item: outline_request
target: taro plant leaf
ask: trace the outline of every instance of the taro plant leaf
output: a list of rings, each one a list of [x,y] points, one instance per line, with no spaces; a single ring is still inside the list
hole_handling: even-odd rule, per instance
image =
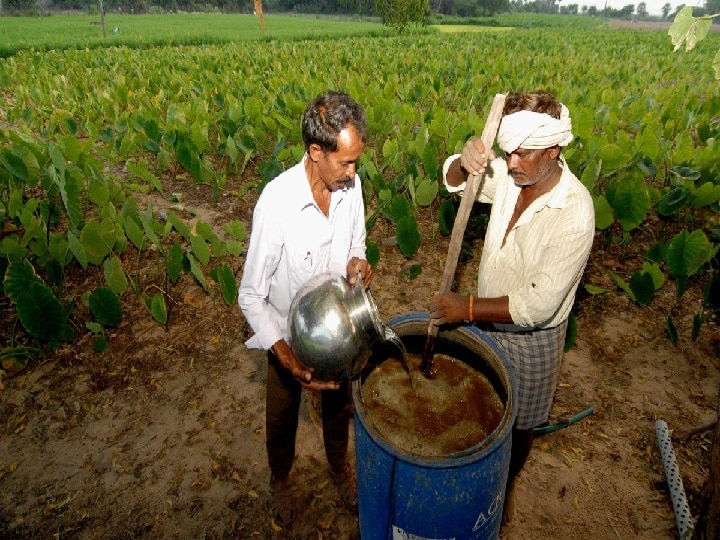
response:
[[[375,243],[367,240],[366,245],[366,256],[368,261],[370,265],[375,266],[377,265],[380,259],[380,250],[379,245]]]
[[[439,152],[436,144],[424,144],[421,153],[421,158],[426,177],[431,180],[435,180],[438,174],[439,166],[438,158]]]
[[[264,114],[263,113],[264,110],[262,102],[258,97],[250,96],[244,101],[243,108],[251,123],[256,124],[261,124]]]
[[[409,200],[405,197],[401,195],[397,195],[392,200],[390,204],[386,208],[386,212],[393,221],[397,223],[404,218],[408,218],[412,215],[411,206]]]
[[[429,206],[435,199],[439,190],[438,184],[436,181],[432,181],[425,179],[418,186],[415,192],[415,202],[421,206]]]
[[[597,229],[604,230],[611,226],[614,220],[614,213],[612,208],[604,196],[600,195],[600,196],[593,198],[593,202],[595,210],[595,223]]]
[[[602,162],[601,169],[603,172],[607,172],[615,170],[623,166],[630,160],[631,156],[629,152],[623,150],[621,146],[617,144],[612,143],[601,147],[598,156]]]
[[[103,262],[103,266],[105,275],[105,279],[111,291],[116,294],[120,294],[124,292],[128,284],[126,276],[121,262],[119,256],[113,256],[108,258]]]
[[[122,306],[118,295],[110,289],[106,287],[97,287],[89,297],[89,306],[93,315],[98,322],[105,327],[114,327],[120,324],[122,316]]]
[[[178,143],[176,151],[178,163],[195,177],[196,180],[202,181],[201,161],[198,153],[186,140]]]
[[[198,153],[201,154],[206,151],[209,146],[208,129],[208,123],[196,121],[191,126],[191,138],[194,146]]]
[[[640,306],[645,305],[650,302],[655,292],[655,288],[652,275],[646,272],[635,272],[630,279],[629,286],[633,293],[634,299]]]
[[[578,331],[577,322],[576,318],[571,311],[568,318],[568,324],[565,339],[564,348],[564,352],[567,353],[574,345],[577,339]]]
[[[61,175],[59,185],[61,197],[67,213],[68,220],[74,229],[78,228],[82,219],[81,196],[82,182],[76,174],[68,173],[69,174]]]
[[[103,326],[99,322],[93,321],[88,321],[85,325],[87,329],[91,332],[95,334],[101,334],[103,331]]]
[[[665,282],[665,276],[659,264],[646,261],[643,264],[642,271],[652,276],[654,289],[656,291],[660,289]]]
[[[80,242],[90,256],[95,258],[102,259],[112,251],[116,241],[116,233],[113,221],[109,218],[105,218],[100,222],[93,220],[87,222],[83,228],[80,235]]]
[[[0,164],[17,179],[21,181],[23,184],[27,184],[29,179],[27,167],[22,159],[14,154],[8,149],[3,149],[3,152],[0,152]]]
[[[399,151],[398,142],[394,139],[387,138],[383,144],[382,150],[382,154],[384,159],[384,163],[392,163]]]
[[[69,230],[67,234],[68,240],[68,246],[73,255],[83,269],[86,269],[88,264],[88,256],[85,248],[79,238]]]
[[[646,256],[650,261],[656,262],[660,262],[666,260],[668,248],[667,243],[659,242],[655,244],[647,251]]]
[[[108,203],[110,198],[110,192],[107,183],[96,168],[93,168],[94,174],[89,175],[87,188],[88,198],[95,204],[101,207]]]
[[[655,176],[657,173],[657,167],[651,159],[647,157],[642,157],[644,158],[639,159],[636,164],[638,168],[645,174],[649,176]]]
[[[232,221],[223,225],[223,229],[232,237],[237,240],[244,240],[246,235],[246,230],[244,225],[242,221],[236,220],[232,220]]]
[[[243,251],[243,244],[240,242],[231,240],[224,243],[228,254],[235,256],[240,256]]]
[[[136,164],[129,161],[125,164],[126,169],[140,179],[145,181],[157,191],[162,194],[165,192],[159,179],[148,169],[148,165],[145,161],[141,161]]]
[[[592,284],[586,284],[585,283],[584,288],[590,295],[595,296],[597,295],[606,293],[607,291],[608,290],[603,287]]]
[[[692,16],[693,9],[689,6],[684,6],[677,14],[668,32],[674,47],[674,51],[679,50],[684,44],[687,51],[694,49],[698,42],[706,37],[712,24],[712,17],[704,17],[696,18]]]
[[[667,193],[657,202],[656,206],[658,213],[664,216],[669,216],[677,212],[686,206],[691,198],[691,192],[685,187],[680,186],[675,188],[674,188]]]
[[[206,266],[208,265],[210,258],[210,251],[208,245],[203,237],[198,235],[191,235],[190,241],[193,253],[202,264]]]
[[[14,261],[9,264],[5,273],[4,280],[4,292],[13,302],[17,303],[19,295],[29,289],[31,284],[35,282],[43,284],[42,280],[38,277],[32,264],[26,259],[21,261]]]
[[[693,322],[691,334],[691,338],[693,342],[696,342],[699,337],[701,328],[703,323],[703,319],[700,314],[695,313],[693,318]]]
[[[397,222],[397,235],[398,245],[401,251],[406,258],[410,258],[415,255],[420,245],[421,237],[418,225],[414,216],[410,215],[402,218]]]
[[[634,301],[636,300],[634,293],[627,283],[619,276],[615,272],[610,272],[612,276],[618,287],[619,287]]]
[[[153,227],[154,220],[153,213],[153,208],[149,205],[144,216],[140,218],[146,235],[157,249],[162,253],[164,253],[163,247]]]
[[[439,209],[439,227],[441,234],[448,235],[452,233],[456,216],[456,211],[455,206],[451,200],[446,199],[441,202]]]
[[[278,175],[283,171],[283,164],[277,157],[273,155],[265,162],[260,166],[261,179],[262,179],[261,185],[261,189],[270,181]]]
[[[720,185],[716,185],[711,182],[705,182],[695,190],[692,196],[692,204],[696,207],[700,208],[701,207],[708,206],[717,202],[720,200]]]
[[[401,276],[411,281],[417,278],[422,272],[422,264],[414,264],[407,267],[401,269]]]
[[[127,216],[123,223],[123,227],[126,235],[138,251],[143,251],[145,248],[145,237],[140,227],[133,218]]]
[[[211,242],[218,238],[212,227],[206,222],[202,221],[197,221],[195,228],[196,231],[204,240]]]
[[[52,284],[57,286],[61,285],[64,279],[64,273],[63,269],[57,261],[52,259],[46,260],[45,268],[46,274],[48,279]]]
[[[645,184],[642,179],[624,177],[609,185],[606,190],[607,201],[614,210],[617,218],[625,231],[631,231],[642,223],[650,208],[650,201]]]
[[[696,273],[698,269],[711,260],[718,251],[720,245],[716,246],[712,245],[702,230],[695,230],[691,233],[684,229],[670,241],[667,254],[667,262],[669,271],[673,276],[680,277],[689,277]]]
[[[676,282],[677,292],[676,296],[679,302],[682,297],[687,289],[689,285],[689,278],[685,276],[677,276],[675,279]]]
[[[108,345],[107,338],[103,335],[99,335],[93,342],[93,348],[94,352],[101,353],[106,351]]]
[[[167,255],[167,268],[168,276],[173,283],[177,281],[182,271],[182,264],[184,255],[184,251],[179,243],[175,242],[170,248]]]
[[[592,193],[596,185],[601,171],[597,161],[593,160],[585,167],[580,179],[583,185]]]
[[[238,288],[237,281],[230,265],[226,261],[222,265],[215,268],[211,271],[211,276],[218,284],[224,300],[227,305],[233,305],[236,301]]]
[[[183,237],[189,241],[192,239],[193,235],[188,225],[179,218],[176,214],[172,212],[168,212],[167,215],[168,222],[172,224],[172,225]]]
[[[156,293],[155,295],[149,298],[145,298],[145,303],[148,310],[156,321],[162,324],[166,324],[168,319],[167,314],[167,310],[164,296],[160,293]]]
[[[10,261],[18,261],[26,257],[28,252],[25,246],[24,246],[19,243],[17,235],[12,235],[4,237],[0,241],[0,257],[5,258]]]
[[[200,284],[206,292],[210,289],[202,271],[202,267],[198,263],[194,256],[190,253],[186,253],[187,259],[190,265],[190,270]]]
[[[27,289],[18,294],[16,304],[18,317],[24,328],[33,336],[45,341],[57,342],[61,337],[66,318],[64,310],[60,301],[46,285],[39,281],[32,281]]]
[[[678,342],[678,336],[677,329],[671,317],[669,315],[666,320],[666,331],[671,341],[676,346]]]

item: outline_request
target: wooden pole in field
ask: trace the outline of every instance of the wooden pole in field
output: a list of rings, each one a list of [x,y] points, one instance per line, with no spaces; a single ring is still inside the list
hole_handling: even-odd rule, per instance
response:
[[[467,222],[484,176],[469,175],[454,223],[439,294],[444,294],[450,292],[458,261]],[[481,137],[486,149],[490,150],[493,146],[502,115],[505,101],[505,94],[496,94]],[[421,370],[426,377],[430,379],[434,350],[434,344],[439,328],[430,321],[428,329],[426,342],[422,357]]]
[[[103,37],[106,38],[106,33],[105,16],[104,18],[105,12],[103,2],[103,0],[98,0],[99,4],[99,9],[100,13],[102,30],[103,34]]]

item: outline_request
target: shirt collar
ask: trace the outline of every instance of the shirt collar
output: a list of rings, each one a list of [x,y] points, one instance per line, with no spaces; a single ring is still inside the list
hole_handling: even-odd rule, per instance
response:
[[[571,179],[571,173],[563,156],[559,156],[559,163],[562,168],[562,171],[560,179],[557,185],[548,193],[543,196],[548,198],[543,203],[550,208],[556,208],[560,209],[565,207],[567,200],[568,191]]]
[[[299,176],[305,181],[299,181],[294,184],[296,190],[288,195],[297,199],[299,208],[303,210],[311,206],[318,207],[315,201],[310,187],[310,183],[306,171],[305,166],[306,160],[310,158],[306,152],[303,158],[297,166],[301,169]],[[351,188],[345,187],[346,188],[337,190],[331,193],[331,207],[344,199],[346,195]]]

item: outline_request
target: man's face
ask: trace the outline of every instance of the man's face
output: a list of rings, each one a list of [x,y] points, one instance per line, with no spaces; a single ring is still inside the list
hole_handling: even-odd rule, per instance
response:
[[[510,153],[506,153],[506,161],[510,175],[512,176],[515,184],[519,187],[525,187],[537,184],[552,177],[557,170],[557,165],[556,160],[559,154],[559,147],[552,147],[545,149],[527,149],[519,148]]]
[[[310,148],[311,158],[316,162],[321,179],[329,191],[334,191],[343,188],[354,181],[356,169],[356,163],[364,151],[364,143],[357,132],[352,126],[342,130],[338,135],[338,148],[336,152],[324,152],[317,146]]]

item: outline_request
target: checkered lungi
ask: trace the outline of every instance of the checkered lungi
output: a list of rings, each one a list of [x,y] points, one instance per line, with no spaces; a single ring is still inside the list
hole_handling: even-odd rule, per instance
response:
[[[556,327],[548,329],[540,329],[527,332],[505,332],[491,329],[486,333],[495,341],[506,356],[513,369],[518,390],[517,415],[515,427],[522,430],[533,428],[547,421],[548,419],[560,371],[567,324],[567,320]]]

